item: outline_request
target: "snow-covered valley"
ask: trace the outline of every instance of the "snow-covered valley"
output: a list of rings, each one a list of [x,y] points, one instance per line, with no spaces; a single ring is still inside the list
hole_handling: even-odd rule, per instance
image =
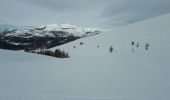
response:
[[[70,55],[70,58],[62,59],[56,58],[35,54],[30,53],[26,53],[22,51],[16,51],[0,50],[0,99],[3,100],[170,100],[169,92],[170,94],[170,78],[169,80],[170,72],[170,61],[169,63],[170,55],[170,47],[168,44],[170,41],[170,14],[166,14],[158,17],[134,24],[125,26],[112,30],[104,32],[100,34],[89,37],[84,38],[59,46],[50,49],[54,50],[57,48],[68,51]],[[148,50],[145,50],[145,45],[149,42],[149,46]],[[113,51],[111,54],[109,51],[110,46],[113,46]],[[132,41],[134,41],[136,45],[131,45]],[[80,45],[80,41],[84,43],[83,45]],[[135,46],[139,43],[138,47]]]

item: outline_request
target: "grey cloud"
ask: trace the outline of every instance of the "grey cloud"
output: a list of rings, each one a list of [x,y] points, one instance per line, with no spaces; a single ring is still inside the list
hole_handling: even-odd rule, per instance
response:
[[[5,18],[5,22],[7,23],[16,24],[28,24],[32,25],[37,24],[43,24],[62,23],[69,22],[75,24],[85,25],[96,26],[103,26],[105,27],[111,25],[124,25],[137,22],[140,21],[157,16],[164,14],[166,14],[170,12],[170,0],[1,0],[0,7],[0,14],[1,18]]]
[[[147,19],[164,14],[169,13],[170,11],[170,1],[168,0],[23,0],[33,4],[53,11],[65,13],[63,12],[70,12],[74,11],[78,13],[75,15],[77,15],[81,14],[77,12],[86,12],[88,14],[92,14],[93,17],[93,13],[100,13],[101,16],[106,19],[108,24],[120,25],[124,25],[128,24],[133,23]],[[86,15],[89,16],[91,15]]]
[[[59,11],[68,10],[75,9],[76,7],[76,5],[71,3],[71,1],[69,0],[67,0],[67,2],[64,0],[24,0],[38,6],[44,7],[51,10],[55,10]]]
[[[0,21],[0,23],[3,23],[4,22],[1,18]]]
[[[147,19],[164,14],[170,13],[170,1],[168,0],[116,0],[112,1],[113,4],[108,7],[103,11],[102,16],[106,18],[110,19],[108,22],[110,21],[112,24],[119,25],[124,25],[140,21]]]
[[[93,7],[97,2],[98,1],[100,0],[91,0],[93,1],[89,0],[22,0],[20,1],[25,1],[41,7],[43,7],[50,10],[62,12],[62,11],[66,11],[66,12],[70,11],[74,11],[87,10],[87,8],[88,8],[94,4]]]

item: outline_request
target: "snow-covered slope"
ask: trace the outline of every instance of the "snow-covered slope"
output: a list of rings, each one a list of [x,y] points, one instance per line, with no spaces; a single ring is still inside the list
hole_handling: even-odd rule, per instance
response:
[[[56,48],[64,49],[64,50],[69,52],[72,58],[64,59],[58,59],[34,54],[30,54],[19,51],[16,52],[0,50],[0,64],[0,99],[5,100],[170,100],[169,92],[170,94],[170,78],[169,80],[170,72],[170,61],[169,63],[170,56],[169,52],[170,48],[168,44],[170,41],[169,32],[169,28],[165,28],[170,22],[170,13],[169,15],[165,15],[138,23],[107,32],[90,37],[84,38],[61,46]],[[145,51],[145,44],[150,43],[149,50]],[[114,49],[113,53],[109,53],[109,47],[112,45]],[[131,41],[135,41],[135,45],[131,45]],[[140,43],[139,47],[135,47],[138,42]],[[80,41],[84,43],[83,45],[80,45]],[[131,50],[134,49],[134,52]],[[75,44],[75,48],[73,47]]]
[[[126,54],[124,53],[129,54],[131,55],[131,51],[133,48],[136,50],[136,53],[144,53],[145,55],[145,51],[144,48],[146,43],[150,43],[150,47],[149,54],[154,54],[156,53],[162,55],[160,52],[160,51],[164,51],[168,52],[170,50],[170,46],[169,46],[166,44],[170,42],[170,30],[169,25],[170,27],[170,22],[169,18],[170,14],[166,15],[161,16],[141,22],[129,25],[112,30],[104,32],[103,34],[99,34],[93,37],[90,37],[78,40],[79,41],[75,41],[69,44],[61,45],[63,46],[53,48],[53,49],[58,48],[62,48],[66,50],[69,50],[71,55],[75,56],[76,55],[80,55],[84,56],[89,55],[106,55],[110,52],[108,50],[110,46],[113,46],[115,50],[114,49],[115,54],[121,54],[119,53]],[[136,46],[131,46],[131,42],[134,41],[136,44],[139,43],[139,48],[134,48],[134,47]],[[84,46],[82,46],[81,47],[80,42],[84,42]],[[72,48],[75,46],[77,48]],[[97,47],[98,45],[99,47],[99,48]],[[88,51],[88,52],[86,51],[87,49]]]

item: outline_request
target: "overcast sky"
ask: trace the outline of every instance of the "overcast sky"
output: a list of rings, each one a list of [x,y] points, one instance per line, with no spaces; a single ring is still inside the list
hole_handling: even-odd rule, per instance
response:
[[[68,22],[68,23],[86,26],[95,26],[93,27],[100,26],[106,27],[109,26],[117,26],[130,24],[145,20],[154,17],[164,14],[166,14],[170,13],[170,0],[0,0],[0,23],[14,24],[19,25],[37,25],[52,24],[57,23],[59,24]]]

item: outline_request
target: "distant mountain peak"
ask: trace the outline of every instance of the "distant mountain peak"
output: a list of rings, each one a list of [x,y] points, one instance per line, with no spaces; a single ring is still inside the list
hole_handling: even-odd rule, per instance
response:
[[[54,24],[37,27],[25,29],[6,30],[1,32],[0,33],[0,48],[7,49],[17,50],[21,50],[27,48],[35,49],[42,48],[52,48],[52,47],[67,43],[68,42],[81,38],[90,36],[98,34],[102,32],[102,29],[96,28],[88,28],[80,27],[66,23],[65,24],[57,25],[59,24]]]
[[[70,34],[82,37],[93,35],[93,34],[90,33],[97,33],[95,34],[103,32],[105,30],[98,28],[93,28],[81,27],[76,25],[72,25],[68,23],[64,23],[66,24],[60,24],[62,25],[57,24],[53,24],[42,26],[36,28],[38,29],[42,30],[41,29],[45,31],[61,31],[70,33]]]

